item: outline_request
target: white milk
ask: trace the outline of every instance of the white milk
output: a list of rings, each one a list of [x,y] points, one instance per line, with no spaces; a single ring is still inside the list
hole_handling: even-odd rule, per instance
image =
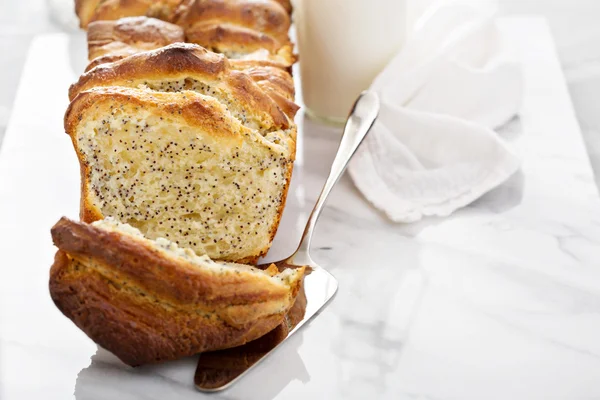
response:
[[[296,27],[299,50],[303,99],[308,112],[313,116],[334,121],[343,121],[360,92],[368,88],[375,77],[401,48],[406,36],[406,0],[294,0],[294,20]]]

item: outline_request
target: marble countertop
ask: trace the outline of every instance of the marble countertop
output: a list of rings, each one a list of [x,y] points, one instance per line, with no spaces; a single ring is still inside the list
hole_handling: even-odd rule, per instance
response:
[[[451,217],[406,225],[393,224],[366,203],[346,176],[335,189],[320,222],[314,241],[313,258],[335,275],[341,287],[330,305],[260,366],[230,390],[210,397],[226,399],[298,399],[313,398],[374,399],[558,399],[571,400],[600,398],[600,201],[585,147],[545,21],[536,18],[508,21],[512,42],[518,45],[524,59],[525,91],[523,113],[500,133],[523,154],[523,168],[511,180]],[[120,399],[192,399],[209,397],[193,390],[195,357],[164,365],[131,369],[97,347],[56,310],[48,295],[48,271],[54,252],[48,229],[62,215],[76,217],[78,208],[78,166],[60,120],[68,99],[58,96],[81,70],[85,44],[80,35],[70,36],[58,34],[35,39],[0,157],[0,247],[2,275],[0,282],[0,398],[5,400],[37,398],[91,400]],[[279,259],[292,250],[325,177],[337,145],[339,132],[300,118],[303,127],[291,194],[270,258]],[[53,79],[35,79],[47,74]]]

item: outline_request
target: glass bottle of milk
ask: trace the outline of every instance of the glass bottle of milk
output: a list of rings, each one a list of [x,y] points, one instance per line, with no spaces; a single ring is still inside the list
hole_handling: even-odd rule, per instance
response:
[[[336,123],[344,122],[353,103],[362,90],[366,90],[377,75],[401,48],[406,37],[406,24],[407,0],[294,0],[293,5],[301,72],[302,96],[307,112],[311,117]]]

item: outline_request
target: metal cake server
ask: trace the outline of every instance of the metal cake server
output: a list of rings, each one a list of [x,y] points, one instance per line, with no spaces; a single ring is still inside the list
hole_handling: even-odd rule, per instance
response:
[[[297,250],[290,257],[274,263],[280,269],[310,266],[311,272],[305,276],[303,286],[294,305],[287,315],[283,323],[268,334],[243,346],[225,350],[201,354],[195,374],[195,385],[198,390],[206,392],[220,391],[229,387],[255,366],[276,348],[313,317],[331,300],[338,288],[338,282],[332,275],[313,261],[309,253],[313,233],[319,217],[329,194],[344,172],[349,162],[375,122],[379,112],[379,98],[374,92],[363,92],[355,103],[347,120],[339,147],[326,182],[309,218]],[[261,267],[267,267],[270,263]]]

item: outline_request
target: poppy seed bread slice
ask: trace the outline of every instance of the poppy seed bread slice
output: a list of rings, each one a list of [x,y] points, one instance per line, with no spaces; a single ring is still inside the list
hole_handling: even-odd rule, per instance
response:
[[[199,257],[190,250],[181,248],[166,239],[148,240],[136,229],[109,219],[89,225],[62,218],[52,229],[53,240],[58,249],[50,275],[50,294],[57,307],[94,341],[113,353],[126,363],[132,366],[175,359],[202,352],[238,346],[262,336],[279,325],[295,302],[305,272],[304,268],[279,271],[274,265],[265,270],[237,264],[213,262],[206,256]]]
[[[133,70],[147,68],[153,71],[139,87],[106,86],[96,87],[93,82],[135,86],[137,82],[133,75],[119,74],[111,82],[109,73],[120,69],[100,66],[89,72],[107,72],[104,78],[92,77],[86,81],[92,88],[77,93],[65,115],[65,128],[72,140],[81,165],[81,220],[89,222],[112,216],[141,230],[150,239],[163,237],[217,260],[253,263],[268,250],[277,229],[289,186],[295,152],[295,126],[272,100],[244,73],[228,70],[222,63],[225,59],[218,55],[216,65],[209,60],[207,66],[198,63],[196,72],[182,68],[170,74],[167,68],[159,69],[160,62],[133,63]],[[113,64],[126,65],[133,56]]]

